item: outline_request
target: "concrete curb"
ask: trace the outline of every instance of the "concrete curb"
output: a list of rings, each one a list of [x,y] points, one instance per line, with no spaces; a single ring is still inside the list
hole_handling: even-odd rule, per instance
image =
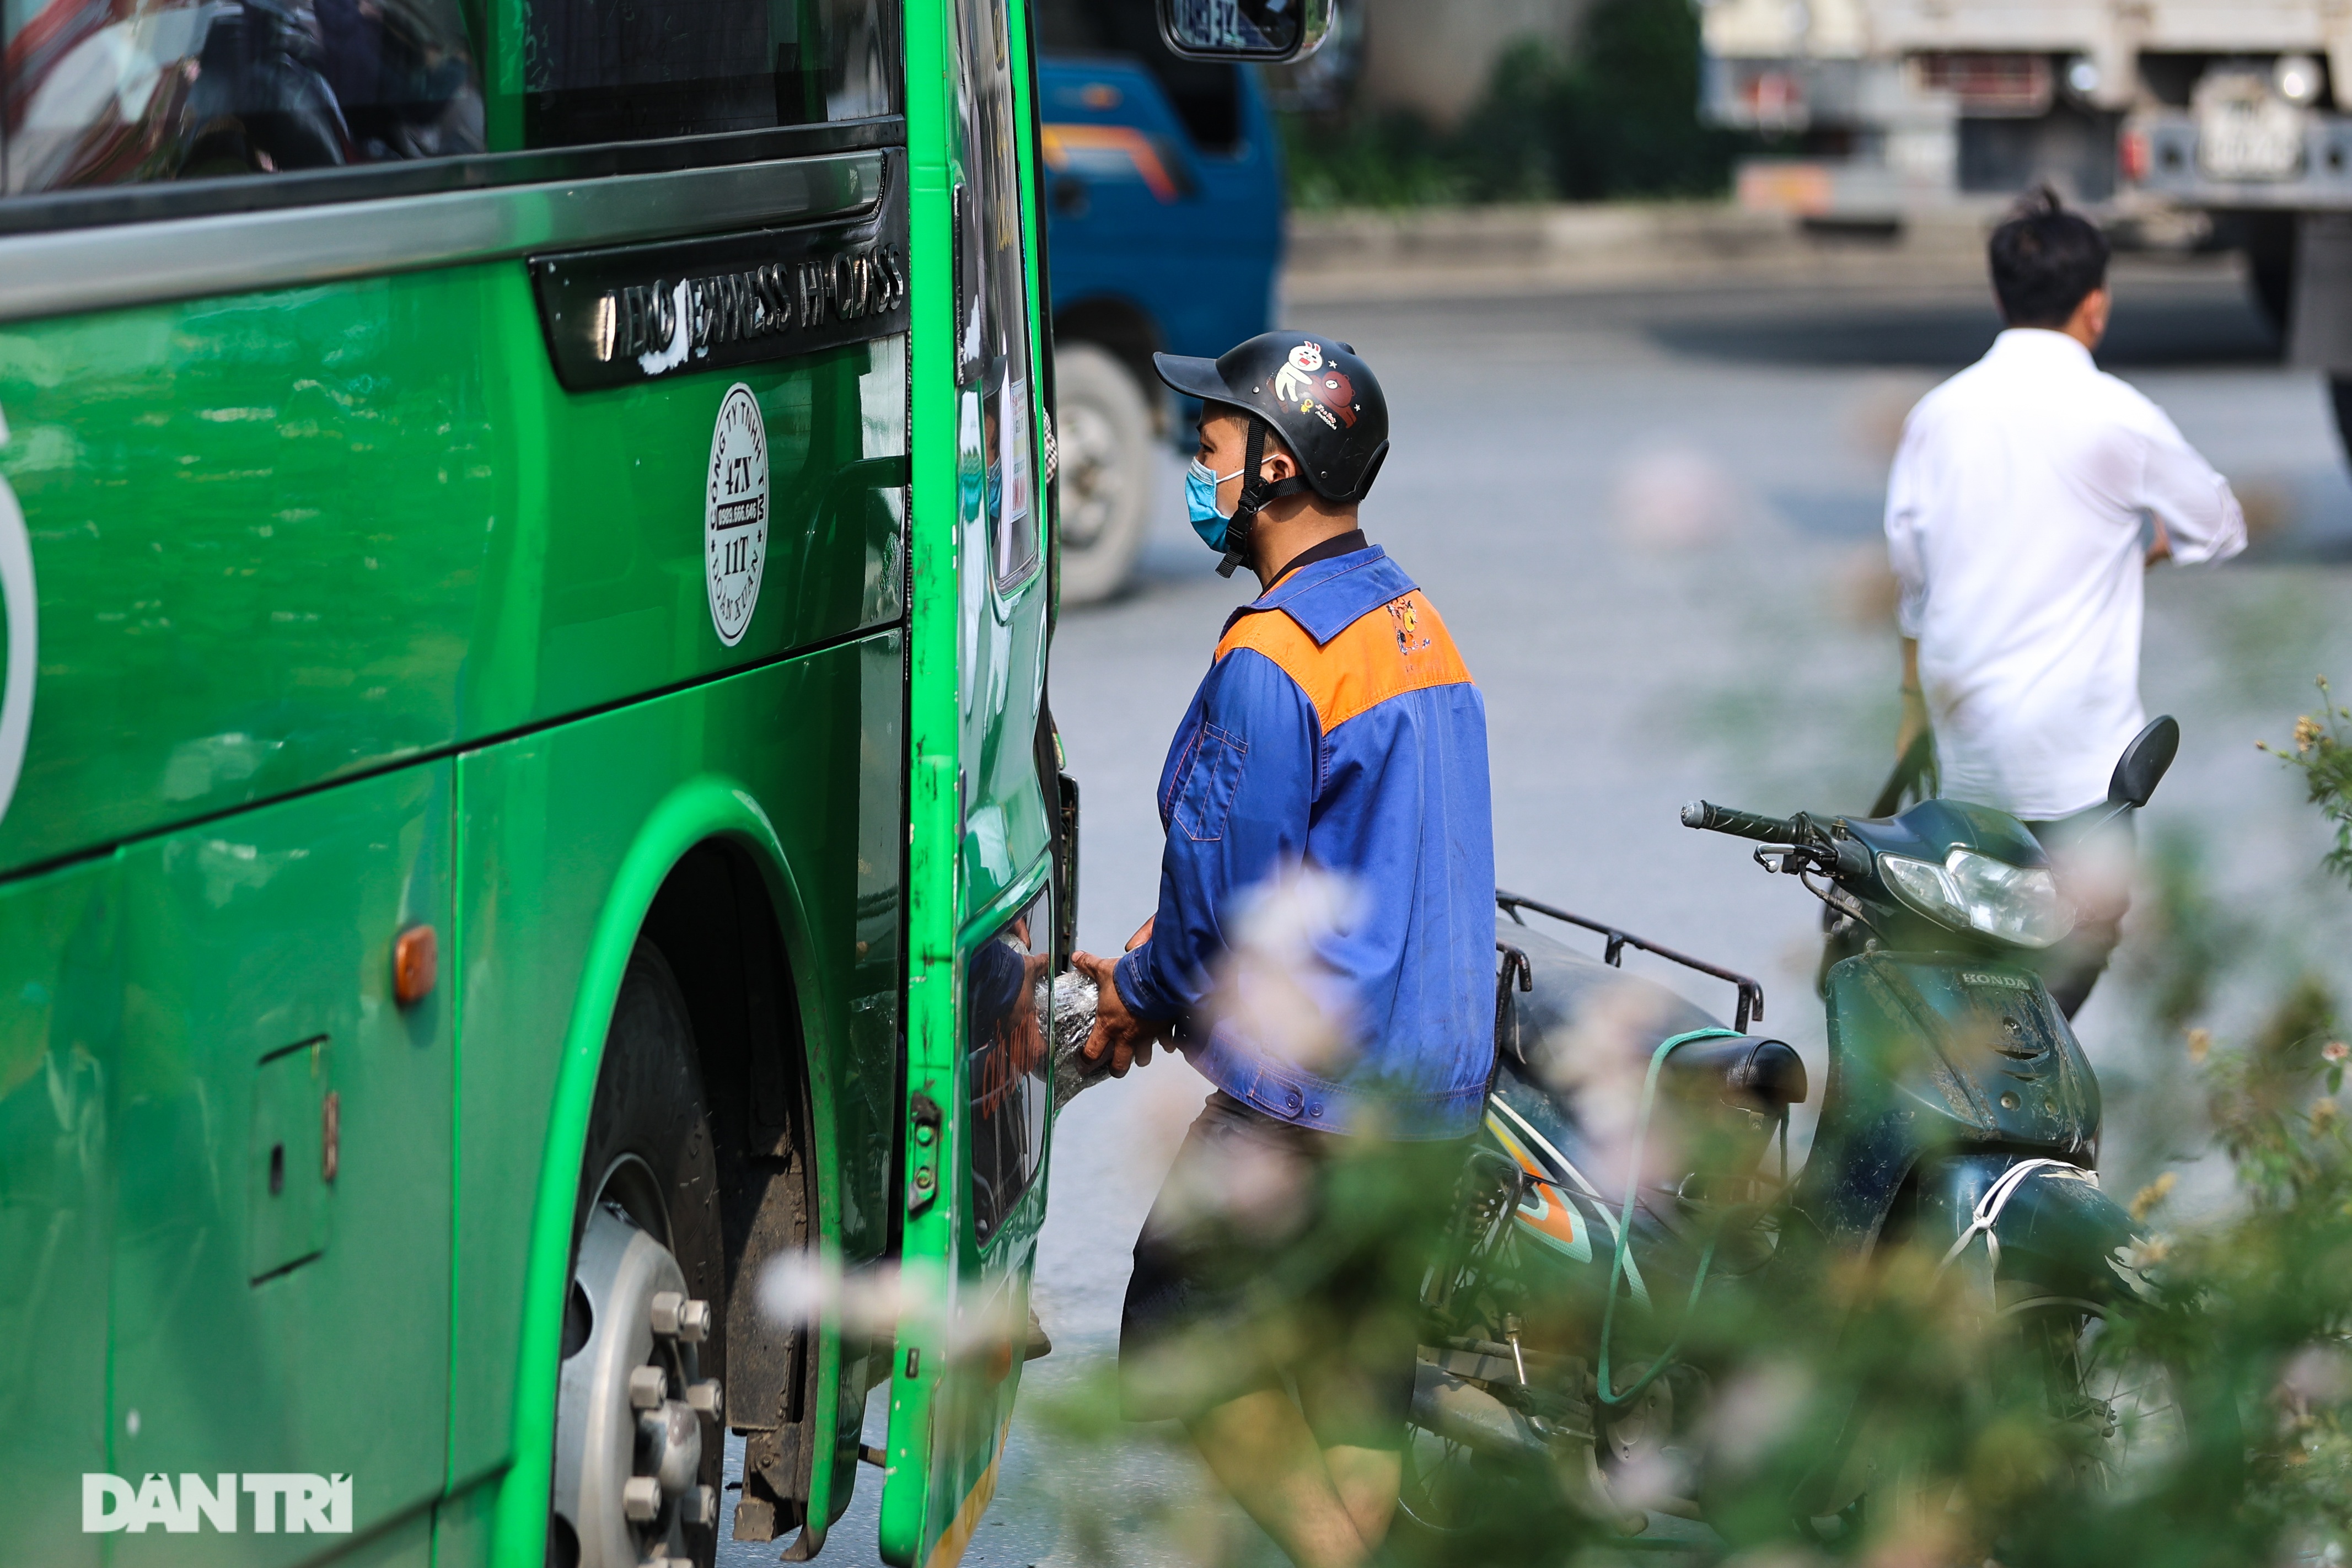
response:
[[[1986,216],[1968,211],[1915,216],[1898,232],[1810,227],[1791,215],[1749,211],[1724,203],[1538,205],[1292,213],[1289,218],[1285,295],[1300,303],[1326,299],[1403,298],[1425,294],[1540,292],[1757,279],[1833,281],[1850,276],[1886,277],[1891,265],[1914,279],[1981,274]]]

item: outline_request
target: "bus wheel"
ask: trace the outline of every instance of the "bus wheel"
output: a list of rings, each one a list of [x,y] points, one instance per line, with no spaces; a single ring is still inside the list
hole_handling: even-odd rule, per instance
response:
[[[713,1302],[720,1298],[724,1255],[714,1205],[717,1171],[686,1005],[659,952],[642,942],[632,954],[607,1039],[587,1137],[560,1368],[549,1562],[555,1568],[621,1568],[713,1563],[724,1456],[721,1389],[724,1344]]]
[[[1126,584],[1151,519],[1155,441],[1150,405],[1133,374],[1114,355],[1096,344],[1079,342],[1057,347],[1055,365],[1062,599],[1072,605],[1108,599]]]

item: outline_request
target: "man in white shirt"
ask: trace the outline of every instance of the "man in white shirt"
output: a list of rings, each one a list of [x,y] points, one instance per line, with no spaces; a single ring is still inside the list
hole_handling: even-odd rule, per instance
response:
[[[1909,415],[1890,480],[1885,526],[1901,595],[1906,713],[1898,752],[1931,726],[1944,796],[1996,806],[2022,819],[2053,848],[2082,916],[2076,935],[2052,955],[2051,991],[2070,1017],[2089,993],[2113,948],[2128,894],[2128,841],[2105,857],[2076,844],[2083,816],[2101,805],[2115,762],[2146,721],[2138,689],[2145,569],[2168,558],[2184,564],[2225,559],[2244,548],[2243,514],[2225,482],[2148,398],[2093,363],[2110,313],[2105,237],[2044,187],[1995,232],[1990,246],[1991,279],[2007,327],[1982,360],[1930,393]]]

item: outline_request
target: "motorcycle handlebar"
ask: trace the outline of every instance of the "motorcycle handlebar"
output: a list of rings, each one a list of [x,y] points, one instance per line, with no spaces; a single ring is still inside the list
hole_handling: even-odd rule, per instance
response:
[[[1794,819],[1771,817],[1711,804],[1700,799],[1684,805],[1679,817],[1685,827],[1715,831],[1768,843],[1804,843],[1812,837]]]

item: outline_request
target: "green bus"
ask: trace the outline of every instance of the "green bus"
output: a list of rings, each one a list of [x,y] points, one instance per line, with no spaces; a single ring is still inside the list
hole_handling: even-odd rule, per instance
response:
[[[1015,0],[6,0],[0,51],[0,1500],[11,1563],[274,1565],[320,1561],[604,1568],[713,1560],[722,1491],[738,1487],[733,1534],[810,1557],[875,1459],[887,1561],[951,1563],[988,1500],[1016,1385],[1049,1127],[1042,991],[1071,944],[1076,810],[1045,700],[1054,599],[1051,399],[1029,17]],[[1169,37],[1205,58],[1286,58],[1321,37],[1322,0],[1167,0]],[[777,1268],[899,1280],[896,1323],[773,1310]],[[887,1447],[861,1445],[868,1393],[887,1389]]]

